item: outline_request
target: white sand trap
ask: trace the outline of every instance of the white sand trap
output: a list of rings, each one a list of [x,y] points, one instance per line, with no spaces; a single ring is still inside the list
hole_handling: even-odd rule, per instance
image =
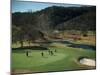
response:
[[[56,47],[61,48],[62,47],[66,47],[66,44],[58,43],[53,43],[49,45],[52,47]]]
[[[95,60],[86,58],[84,58],[80,60],[80,63],[84,65],[91,66],[96,66],[96,64]]]

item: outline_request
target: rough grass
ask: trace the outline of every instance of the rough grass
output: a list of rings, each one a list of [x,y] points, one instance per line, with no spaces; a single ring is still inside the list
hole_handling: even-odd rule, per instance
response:
[[[76,42],[78,43],[82,44],[80,43],[91,45],[96,46],[96,36],[89,36],[85,37],[80,37],[83,39]]]

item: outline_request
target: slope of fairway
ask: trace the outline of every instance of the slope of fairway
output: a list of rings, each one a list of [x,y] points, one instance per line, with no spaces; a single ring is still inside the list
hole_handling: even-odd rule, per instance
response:
[[[13,67],[20,68],[26,68],[27,70],[28,67],[31,68],[38,66],[45,65],[49,63],[51,63],[62,59],[68,56],[62,53],[57,53],[51,56],[51,54],[50,56],[47,50],[46,52],[45,50],[44,55],[42,58],[41,53],[43,51],[32,51],[29,53],[29,57],[27,57],[25,53],[13,53],[12,57],[13,55],[12,61],[13,59],[13,65],[14,63]]]
[[[69,47],[59,48],[53,47],[49,49],[52,50],[52,51],[56,49],[58,51],[56,52],[55,52],[53,56],[49,55],[48,51],[43,51],[44,52],[44,57],[41,56],[41,52],[43,52],[40,50],[33,50],[28,54],[30,55],[28,58],[23,50],[19,50],[16,52],[13,51],[12,56],[12,68],[14,71],[15,72],[21,73],[25,72],[23,73],[32,72],[40,72],[55,71],[59,71],[68,70],[83,69],[91,69],[96,67],[93,67],[85,66],[79,63],[78,60],[81,57],[88,57],[94,59],[95,59],[95,51],[91,50],[86,50],[79,48],[73,48]]]

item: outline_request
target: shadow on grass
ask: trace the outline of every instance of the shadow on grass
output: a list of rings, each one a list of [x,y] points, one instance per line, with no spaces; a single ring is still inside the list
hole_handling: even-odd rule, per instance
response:
[[[53,41],[53,42],[65,44],[71,44],[67,46],[70,46],[68,47],[79,48],[92,50],[96,50],[96,46],[89,45],[85,44],[76,44],[66,40],[64,41]]]
[[[30,55],[25,57],[30,57],[28,58],[32,57],[34,57]]]
[[[78,58],[78,62],[79,61],[84,58],[88,58],[90,57],[84,56],[85,57],[81,56]]]
[[[44,50],[48,50],[48,48],[40,46],[23,46],[25,47],[13,48],[12,47],[12,52],[15,53],[26,53],[26,50],[39,50],[43,51]],[[32,51],[27,51],[30,53]]]
[[[65,40],[64,41],[62,40],[58,41],[60,40],[56,41],[52,41],[53,44],[53,42],[57,43],[68,44],[74,44],[72,42]]]
[[[70,46],[68,47],[79,48],[85,49],[88,50],[86,49],[90,50],[94,50],[95,51],[96,50],[96,46],[89,45],[83,44],[76,44],[66,40],[63,41],[62,39],[62,41],[60,40],[57,41],[45,42],[44,41],[42,45],[45,44],[55,43],[53,42],[58,43],[62,43],[68,45],[66,44],[71,44],[67,46]],[[12,47],[13,52],[21,53],[25,53],[25,50],[41,50],[41,51],[45,50],[49,50],[48,47],[49,46],[23,46],[25,47],[13,48]],[[42,43],[42,42],[41,41],[41,43]]]
[[[78,48],[88,49],[92,50],[96,50],[96,47],[91,45],[79,44],[73,44],[69,45],[69,47]]]
[[[13,48],[11,49],[14,50],[24,50],[28,49],[33,50],[48,50],[48,48],[40,46],[23,46],[25,47]]]

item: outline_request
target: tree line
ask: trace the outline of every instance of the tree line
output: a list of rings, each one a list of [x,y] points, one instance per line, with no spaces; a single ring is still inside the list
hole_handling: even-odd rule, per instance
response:
[[[46,33],[50,32],[48,31],[57,30],[79,30],[83,31],[87,30],[87,27],[89,31],[90,30],[92,29],[94,32],[96,28],[95,24],[96,16],[95,12],[96,14],[96,7],[94,6],[86,7],[82,6],[84,7],[67,7],[57,6],[54,6],[50,7],[43,9],[39,11],[33,12],[18,12],[12,13],[12,42],[14,43],[18,41],[20,42],[21,46],[22,47],[23,47],[23,43],[24,41],[33,42],[37,39],[47,40],[47,38],[45,38]],[[82,20],[83,18],[87,18],[89,19],[87,20]],[[88,14],[90,18],[88,18],[88,16],[87,16]],[[94,12],[94,14],[91,14],[92,13]],[[86,15],[84,15],[85,13]],[[91,15],[89,15],[90,13]],[[92,21],[91,19],[92,17]],[[93,26],[92,24],[93,22]],[[81,16],[82,15],[84,16]],[[76,23],[78,24],[75,24]]]

